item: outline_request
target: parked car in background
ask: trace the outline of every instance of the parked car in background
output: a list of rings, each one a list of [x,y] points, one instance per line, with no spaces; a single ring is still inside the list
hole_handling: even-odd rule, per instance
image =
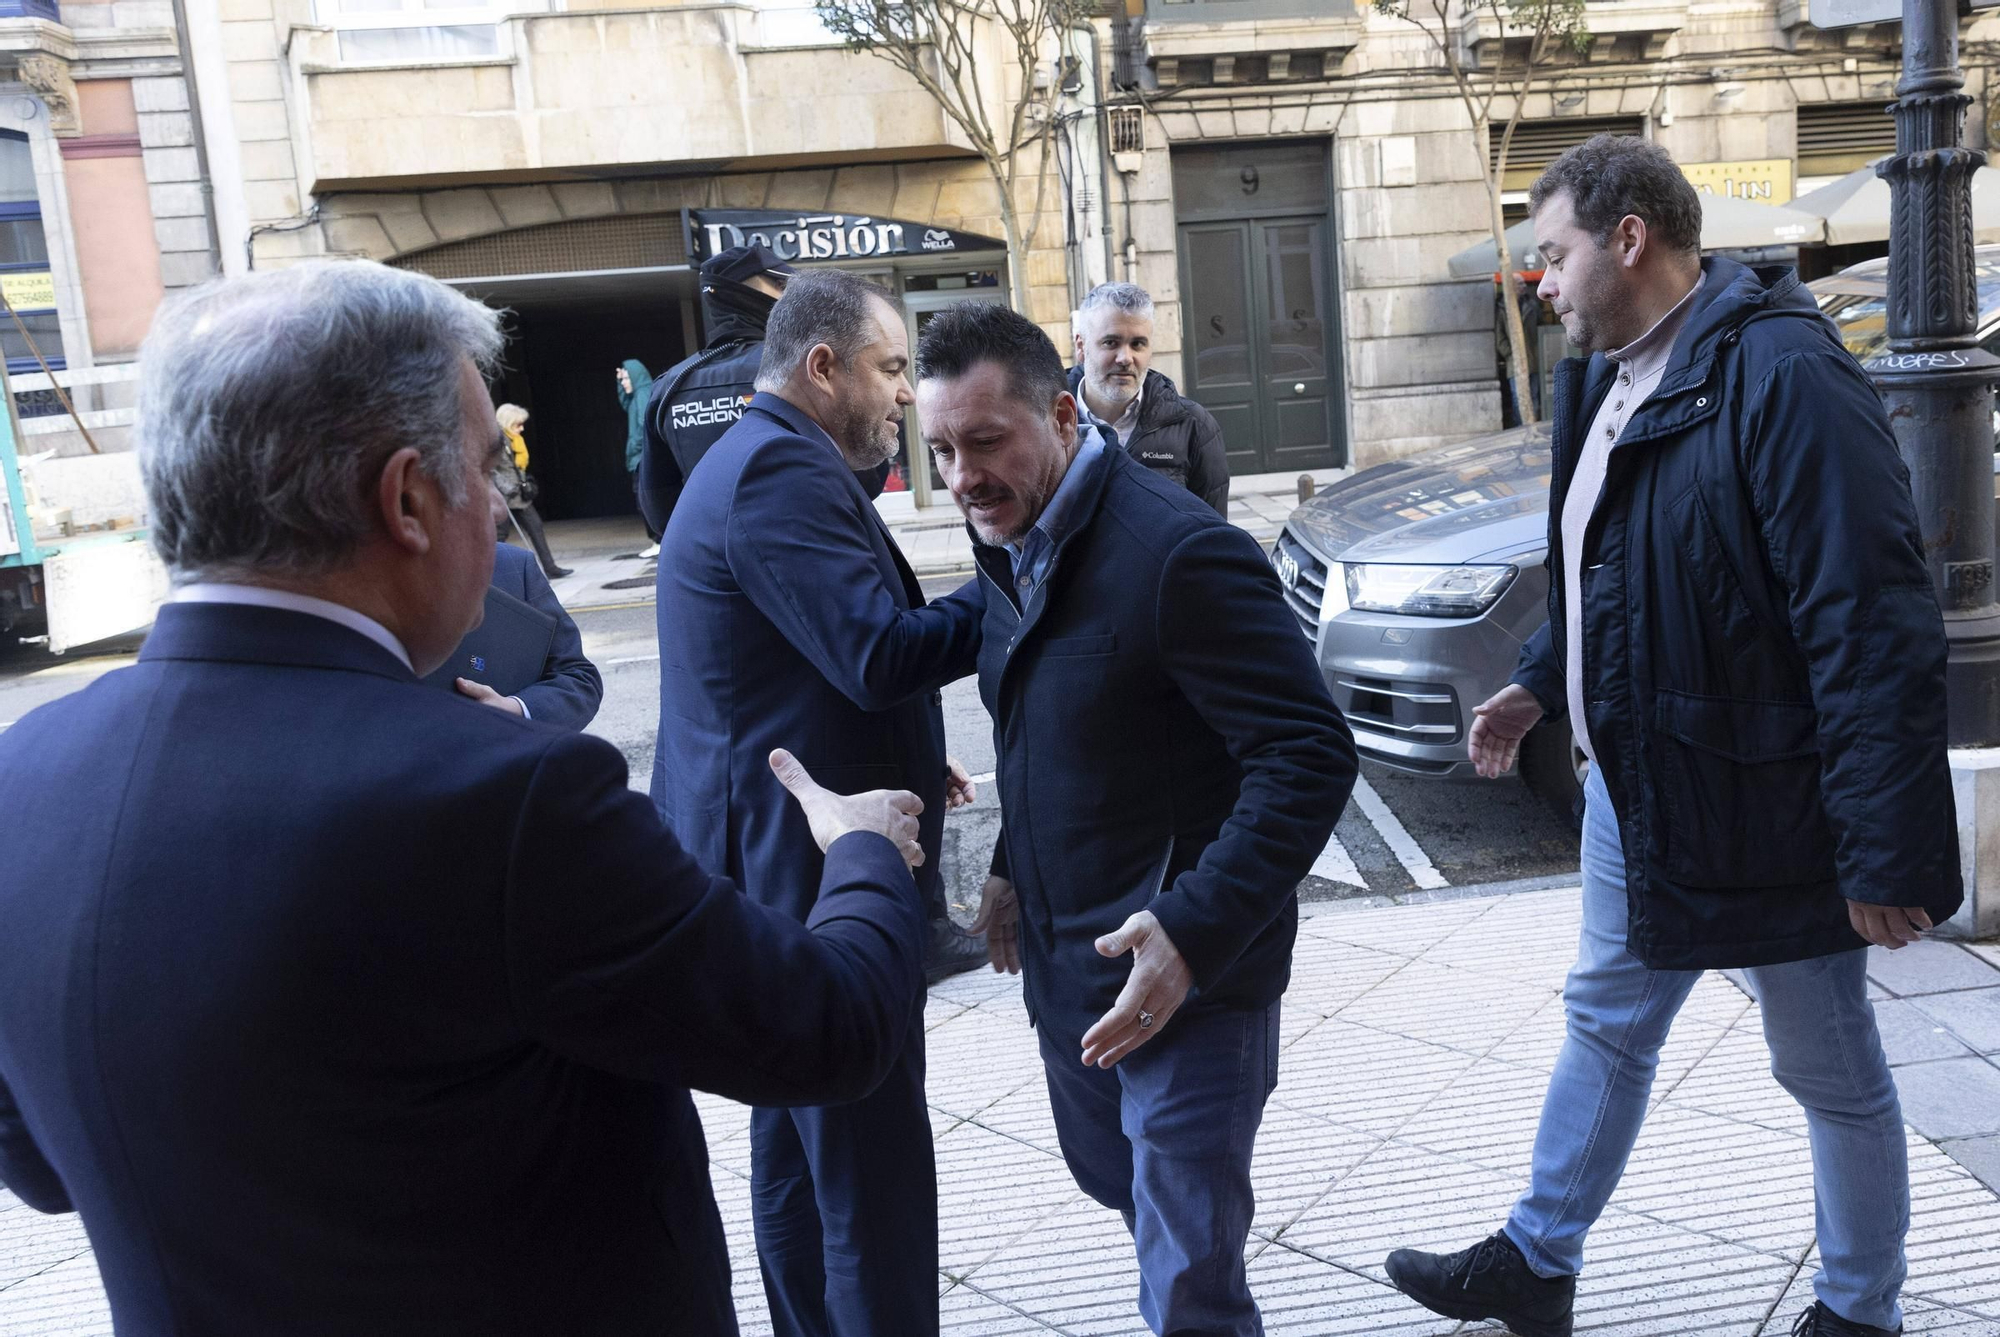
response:
[[[1546,427],[1533,424],[1380,465],[1333,484],[1292,513],[1273,548],[1272,560],[1334,697],[1346,713],[1363,757],[1410,774],[1446,778],[1471,776],[1466,744],[1473,708],[1503,687],[1513,673],[1521,644],[1547,619],[1547,508],[1552,463]],[[1853,354],[1863,361],[1886,349],[1886,261],[1873,259],[1808,285]],[[1565,813],[1573,814],[1588,763],[1573,743],[1566,721],[1540,725],[1525,741],[1519,765],[1523,778]],[[2000,246],[1982,246],[1976,255],[1982,345],[2000,355]]]

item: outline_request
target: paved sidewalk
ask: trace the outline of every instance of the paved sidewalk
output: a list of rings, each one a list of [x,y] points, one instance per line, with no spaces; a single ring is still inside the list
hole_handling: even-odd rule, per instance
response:
[[[1564,1036],[1560,988],[1579,928],[1576,893],[1556,891],[1383,908],[1308,906],[1285,1006],[1282,1075],[1259,1140],[1251,1277],[1272,1335],[1430,1337],[1498,1331],[1431,1318],[1386,1286],[1379,1265],[1391,1246],[1461,1247],[1496,1227],[1520,1187],[1549,1070]],[[1803,1116],[1771,1078],[1755,1005],[1722,974],[1697,985],[1663,1054],[1654,1110],[1617,1197],[1595,1233],[1579,1300],[1579,1331],[1606,1337],[1782,1335],[1811,1298],[1813,1199]],[[951,1334],[1140,1334],[1132,1248],[1116,1216],[1081,1197],[1060,1160],[1018,981],[979,971],[931,993],[928,1083],[939,1162],[943,1316]],[[1997,1109],[1982,1090],[1976,1027],[1993,1001],[1993,955],[1938,942],[1877,963],[1875,976],[1913,1127],[1909,1141],[1914,1193],[1908,1333],[1976,1337],[2000,1335],[2000,1197],[1925,1135],[1961,1152],[1974,1135],[1954,1135],[1927,1092],[1958,1092],[1973,1113]],[[0,1192],[0,1335],[109,1332],[88,1247],[74,1218],[41,1218]],[[750,1240],[746,1112],[725,1101],[701,1098],[746,1334],[769,1332]],[[1907,1017],[1930,1017],[1963,1051],[1916,1059],[1902,1032],[1942,1049],[1941,1037]]]

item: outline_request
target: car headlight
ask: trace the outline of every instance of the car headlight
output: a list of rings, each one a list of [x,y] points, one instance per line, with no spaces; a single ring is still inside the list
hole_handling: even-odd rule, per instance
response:
[[[1344,565],[1348,605],[1357,610],[1455,618],[1479,616],[1491,607],[1511,583],[1518,571],[1513,565],[1472,565],[1451,567],[1370,563]]]

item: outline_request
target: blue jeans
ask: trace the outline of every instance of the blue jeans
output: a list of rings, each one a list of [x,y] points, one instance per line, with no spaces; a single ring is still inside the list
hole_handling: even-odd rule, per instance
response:
[[[1580,1272],[1585,1236],[1613,1193],[1643,1123],[1661,1045],[1700,972],[1650,970],[1626,949],[1627,893],[1617,817],[1600,777],[1589,779],[1582,845],[1583,919],[1579,956],[1564,988],[1569,1028],[1546,1097],[1534,1151],[1531,1185],[1515,1205],[1505,1230],[1538,1275],[1555,1276]],[[1909,1181],[1898,1097],[1865,992],[1866,950],[1747,970],[1759,1004],[1775,1077],[1806,1111],[1814,1167],[1820,1301],[1849,1321],[1893,1329],[1902,1321],[1898,1297],[1907,1270],[1903,1245],[1909,1222]]]
[[[1165,1337],[1262,1337],[1261,1317],[1249,1292],[1243,1256],[1255,1209],[1250,1173],[1253,1145],[1266,1100],[1276,1083],[1279,1046],[1279,1004],[1253,1010],[1194,1006],[1174,1016],[1165,1032],[1108,1071],[1082,1065],[1080,1036],[1052,1036],[1046,1025],[1038,1031],[1060,1145],[1077,1184],[1094,1200],[1121,1213],[1134,1236],[1140,1272],[1140,1314],[1152,1331]]]

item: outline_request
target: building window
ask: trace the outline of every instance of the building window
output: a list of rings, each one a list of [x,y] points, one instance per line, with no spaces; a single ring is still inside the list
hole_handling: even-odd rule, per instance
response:
[[[1895,125],[1887,103],[1878,102],[1799,105],[1797,112],[1797,175],[1804,189],[1804,178],[1842,176],[1896,151]]]
[[[10,373],[21,374],[40,371],[40,365],[29,345],[29,338],[53,370],[66,366],[31,149],[25,133],[0,129],[0,288],[15,316],[0,316],[0,348]]]
[[[547,12],[549,0],[317,0],[319,21],[335,29],[343,63],[390,64],[489,59],[501,56],[500,20],[511,14]]]
[[[1506,171],[1502,187],[1506,191],[1526,191],[1548,164],[1563,152],[1600,133],[1641,137],[1645,131],[1642,117],[1565,117],[1556,119],[1522,121],[1517,127],[1509,148]],[[1506,126],[1504,122],[1496,121],[1489,126],[1489,164],[1496,162]]]

